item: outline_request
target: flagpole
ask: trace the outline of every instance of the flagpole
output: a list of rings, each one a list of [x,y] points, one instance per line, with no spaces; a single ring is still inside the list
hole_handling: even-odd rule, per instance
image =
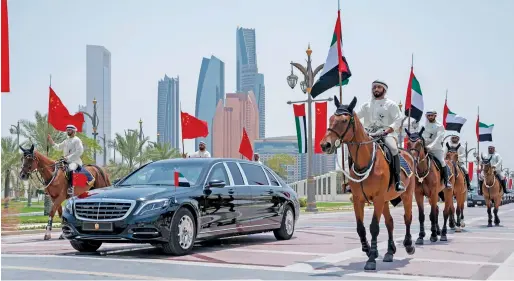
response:
[[[477,135],[477,165],[476,169],[477,179],[477,184],[479,181],[479,172],[481,154],[480,153],[480,146],[479,135],[480,137],[479,129],[480,123],[479,125],[480,120],[479,115],[479,105],[477,108],[477,123],[478,128]],[[481,186],[476,188],[478,192],[478,188],[481,188]],[[478,184],[477,185],[478,187]]]
[[[48,135],[50,134],[49,115],[50,109],[48,109],[47,118],[47,128],[46,133],[47,131],[46,146],[46,156],[49,156],[49,146]],[[51,73],[49,76],[49,92],[51,88],[52,77]]]
[[[408,130],[410,133],[411,127],[411,119],[412,103],[412,95],[411,97],[410,106],[408,114]],[[411,74],[413,71],[413,54],[412,52],[411,59]],[[411,79],[411,78],[409,74],[409,79]]]
[[[182,136],[182,153],[183,157],[185,154],[184,141],[183,134]],[[180,109],[181,115],[180,113],[181,117],[181,130],[182,128],[182,116],[181,101],[180,104]]]
[[[345,170],[345,146],[344,142],[341,146],[341,162],[342,160],[341,166],[343,171]],[[339,80],[339,99],[341,103],[342,101],[342,74],[340,70],[340,68],[338,68]],[[342,188],[344,193],[346,189],[345,183],[346,179],[345,180],[345,175],[343,172],[342,178]],[[338,11],[340,14],[340,1],[338,0]],[[338,31],[340,32],[342,38],[342,30]],[[341,44],[341,42],[338,43]]]

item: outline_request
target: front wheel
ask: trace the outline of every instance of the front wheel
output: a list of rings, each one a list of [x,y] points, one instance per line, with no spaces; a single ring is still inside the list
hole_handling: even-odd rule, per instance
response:
[[[289,204],[285,206],[284,213],[282,221],[281,226],[279,229],[275,229],[273,232],[277,240],[288,240],[293,236],[295,225],[295,220],[293,211],[290,205]]]
[[[187,254],[191,251],[194,245],[194,241],[196,237],[196,231],[195,222],[194,218],[192,214],[189,210],[185,208],[180,208],[175,214],[171,223],[171,228],[169,240],[167,243],[162,244],[162,250],[164,253],[178,256]]]
[[[85,241],[75,240],[71,240],[70,243],[72,247],[76,250],[80,252],[94,252],[98,250],[101,247],[102,243],[103,242],[91,241]]]

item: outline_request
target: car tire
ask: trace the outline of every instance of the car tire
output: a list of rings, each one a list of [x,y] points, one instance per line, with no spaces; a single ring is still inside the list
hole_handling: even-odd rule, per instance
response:
[[[101,247],[102,243],[103,242],[93,241],[86,241],[74,240],[70,240],[70,243],[72,247],[76,250],[80,252],[95,252]]]
[[[196,225],[194,217],[188,209],[184,208],[180,208],[174,215],[171,224],[171,228],[169,240],[167,243],[163,243],[161,247],[162,251],[166,254],[169,254],[177,256],[185,255],[189,253],[193,248],[196,237]]]
[[[284,214],[282,220],[281,225],[282,226],[278,229],[273,230],[274,235],[277,240],[290,240],[294,233],[295,223],[295,219],[293,210],[289,204],[285,206],[283,214]]]

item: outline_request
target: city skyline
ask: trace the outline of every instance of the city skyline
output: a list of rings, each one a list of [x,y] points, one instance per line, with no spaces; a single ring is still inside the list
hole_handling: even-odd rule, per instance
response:
[[[181,148],[180,139],[180,88],[179,77],[171,78],[165,74],[164,78],[158,81],[157,118],[157,128],[156,133],[158,137],[157,142],[162,143],[161,142],[170,144],[171,148],[180,149]]]
[[[272,8],[261,3],[229,1],[222,4],[203,1],[201,10],[185,3],[172,4],[167,2],[149,3],[143,6],[132,0],[123,1],[76,3],[58,1],[51,7],[43,3],[22,0],[10,2],[11,70],[11,93],[2,95],[2,136],[9,136],[8,127],[21,119],[32,119],[35,109],[45,114],[47,106],[48,75],[52,73],[52,86],[68,108],[78,108],[79,104],[91,106],[84,98],[86,89],[84,76],[86,72],[83,48],[87,44],[105,45],[112,53],[112,133],[138,127],[139,118],[143,120],[145,128],[156,128],[155,110],[157,85],[154,81],[164,73],[181,73],[181,87],[187,91],[182,100],[183,111],[193,113],[195,105],[194,89],[198,81],[198,59],[214,54],[227,64],[225,84],[236,85],[236,65],[234,37],[234,28],[238,26],[252,27],[258,31],[259,72],[266,74],[266,90],[274,95],[266,97],[266,136],[294,135],[292,108],[284,102],[305,98],[299,89],[291,90],[284,79],[290,72],[289,61],[303,61],[307,44],[311,44],[314,64],[323,64],[332,37],[338,4],[318,5],[285,0]],[[514,71],[507,62],[513,61],[514,39],[507,36],[513,23],[507,12],[514,8],[514,2],[500,1],[488,6],[472,5],[469,1],[417,3],[406,2],[390,4],[374,0],[368,3],[343,2],[341,8],[344,50],[353,74],[350,83],[343,88],[343,102],[357,96],[359,106],[370,98],[370,83],[376,79],[382,79],[389,84],[389,98],[404,103],[412,53],[414,53],[414,71],[421,84],[427,108],[434,108],[442,112],[445,93],[448,88],[448,106],[469,120],[462,129],[461,139],[476,147],[474,125],[479,104],[482,122],[494,123],[493,142],[503,156],[508,150],[508,140],[513,137],[509,121],[501,116],[508,116],[511,97],[503,95],[504,89],[511,89]],[[187,24],[187,29],[174,28],[172,36],[159,36],[163,26],[175,26]],[[312,14],[323,15],[315,21],[304,22],[284,20],[289,17],[310,18]],[[267,17],[252,17],[236,11],[241,9]],[[206,25],[198,23],[217,14],[217,20]],[[192,141],[186,140],[186,151],[197,150]],[[336,88],[322,95],[326,97],[339,93]],[[514,161],[506,156],[504,165],[512,166]],[[18,110],[16,106],[22,103],[27,110]],[[481,151],[485,150],[487,143],[481,143]],[[140,19],[137,24],[132,21],[136,16]],[[330,115],[334,107],[330,104],[328,110]],[[410,12],[423,9],[423,14]],[[97,18],[91,22],[92,13]]]

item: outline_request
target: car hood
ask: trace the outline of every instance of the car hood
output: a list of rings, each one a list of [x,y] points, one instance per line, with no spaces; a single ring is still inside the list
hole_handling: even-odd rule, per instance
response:
[[[183,187],[165,186],[143,185],[132,185],[134,186],[113,187],[109,187],[98,189],[88,191],[78,196],[77,196],[76,200],[85,199],[99,199],[108,198],[115,199],[138,200],[150,200],[169,196],[173,196],[184,193],[190,192],[196,187]]]

